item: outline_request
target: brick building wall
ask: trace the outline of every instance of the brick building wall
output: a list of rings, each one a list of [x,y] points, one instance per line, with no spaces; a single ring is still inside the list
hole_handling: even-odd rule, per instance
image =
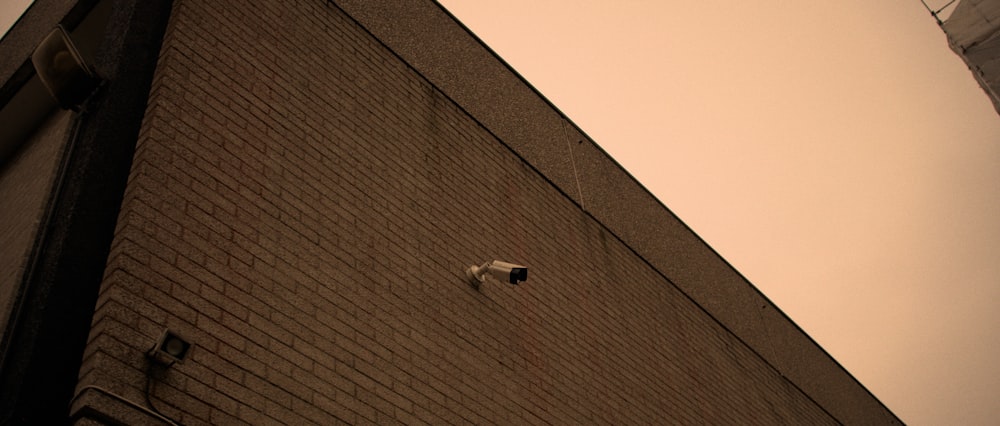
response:
[[[7,244],[0,249],[0,307],[18,295],[23,313],[5,315],[0,357],[0,424],[53,424],[71,416],[76,424],[183,424],[550,423],[900,424],[899,420],[801,330],[554,107],[433,1],[315,0],[243,2],[196,0],[37,0],[0,44],[0,127],[20,116],[17,135],[0,134],[0,146],[20,146],[0,177],[0,234]],[[104,83],[81,112],[22,112],[21,104],[48,101],[27,56],[55,24],[64,25]],[[493,281],[476,290],[465,281],[464,268],[494,259],[527,264],[531,279],[517,287]],[[196,344],[185,362],[164,368],[148,363],[145,354],[166,327]],[[38,261],[23,263],[30,246]]]
[[[145,353],[166,326],[195,343],[190,358],[151,381],[150,398],[159,411],[186,424],[477,423],[755,423],[830,424],[834,418],[583,209],[553,183],[342,10],[319,0],[254,2],[175,0],[160,56],[80,374],[75,410],[102,405],[96,388],[135,401],[144,401],[147,377]],[[529,265],[531,279],[517,288],[491,281],[476,291],[464,279],[464,267],[494,258]]]
[[[0,168],[0,224],[0,278],[0,331],[6,327],[19,298],[20,285],[28,268],[37,235],[46,222],[46,204],[52,191],[64,149],[64,143],[70,130],[71,115],[67,113],[55,114],[25,143],[25,147]]]

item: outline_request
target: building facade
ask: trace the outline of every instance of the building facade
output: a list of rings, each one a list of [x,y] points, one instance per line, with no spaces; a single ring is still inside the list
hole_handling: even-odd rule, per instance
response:
[[[2,423],[73,422],[87,424],[902,424],[887,408],[563,115],[434,1],[309,0],[242,2],[223,0],[38,0],[0,44],[0,121],[7,129],[0,183],[3,281]],[[29,57],[56,25],[62,25],[101,82],[76,111],[55,108]],[[472,286],[465,270],[493,259],[526,265],[529,280],[516,286],[494,279]],[[180,362],[161,362],[157,348],[176,355]]]
[[[943,9],[932,12],[947,37],[951,49],[965,62],[975,79],[990,99],[996,110],[1000,112],[1000,4],[1000,2],[989,0],[962,0],[958,2],[946,3]],[[940,12],[949,12],[948,18],[941,20]]]

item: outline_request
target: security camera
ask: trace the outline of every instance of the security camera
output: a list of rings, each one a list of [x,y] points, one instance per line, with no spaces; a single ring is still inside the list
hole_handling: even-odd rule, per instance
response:
[[[518,265],[495,260],[479,266],[470,266],[466,271],[466,275],[468,279],[473,286],[478,288],[480,284],[486,280],[486,275],[489,274],[498,280],[508,282],[515,285],[522,281],[526,281],[528,270],[526,266]]]

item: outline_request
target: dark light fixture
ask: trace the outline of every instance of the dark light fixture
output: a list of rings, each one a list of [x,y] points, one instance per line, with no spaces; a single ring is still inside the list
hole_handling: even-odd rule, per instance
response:
[[[62,26],[58,26],[48,34],[32,53],[32,62],[40,80],[52,96],[62,108],[77,110],[96,88],[100,81],[86,63],[84,59],[74,45],[69,35]]]
[[[189,342],[168,329],[164,331],[160,338],[154,346],[147,354],[150,359],[161,364],[169,366],[175,363],[179,363],[183,361],[191,351],[193,345]]]

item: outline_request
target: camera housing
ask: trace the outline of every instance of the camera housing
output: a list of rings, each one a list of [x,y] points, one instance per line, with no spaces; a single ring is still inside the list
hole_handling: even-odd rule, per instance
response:
[[[496,260],[494,260],[479,266],[470,266],[466,271],[467,278],[474,287],[478,288],[480,284],[486,280],[486,276],[489,275],[500,281],[515,285],[527,280],[528,268],[524,266]]]

